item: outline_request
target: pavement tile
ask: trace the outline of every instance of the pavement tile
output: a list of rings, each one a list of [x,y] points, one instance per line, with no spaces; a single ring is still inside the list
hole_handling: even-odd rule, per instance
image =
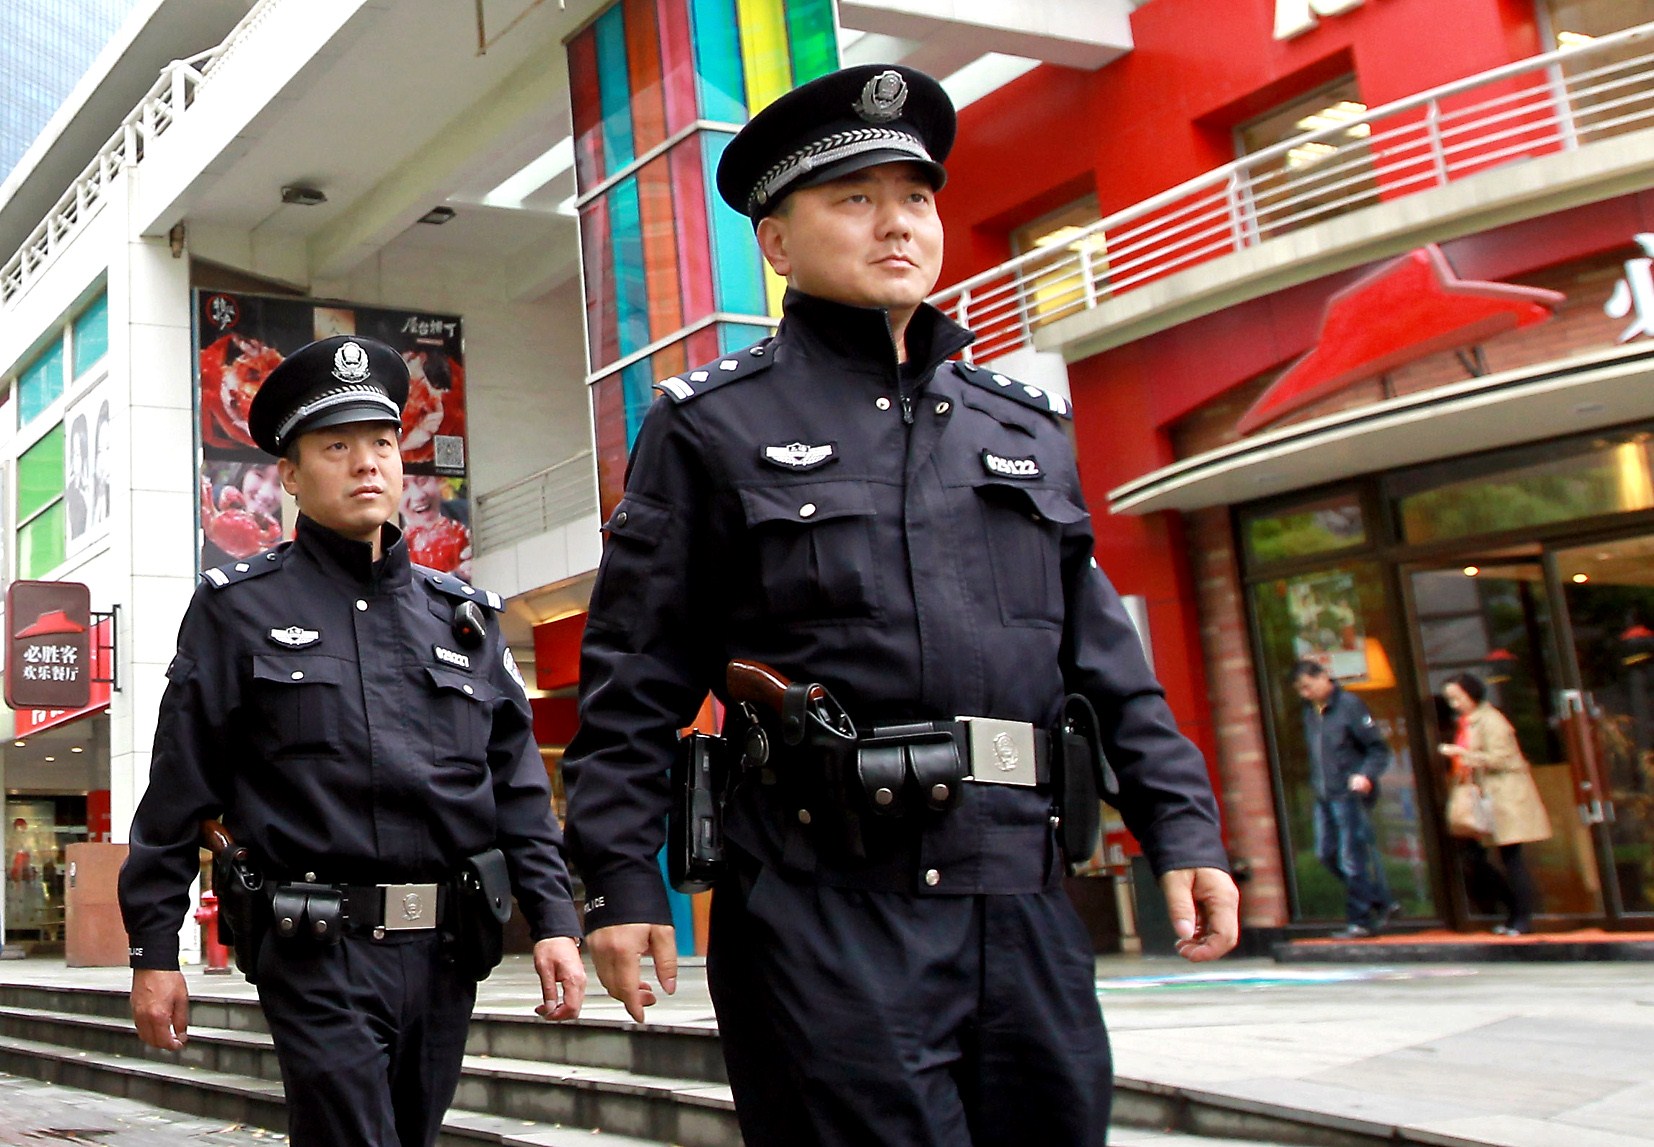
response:
[[[122,1098],[116,1098],[32,1080],[0,1075],[0,1145],[7,1147],[40,1147],[52,1143],[93,1143],[111,1147],[265,1147],[286,1143],[286,1136],[267,1130],[185,1115]]]

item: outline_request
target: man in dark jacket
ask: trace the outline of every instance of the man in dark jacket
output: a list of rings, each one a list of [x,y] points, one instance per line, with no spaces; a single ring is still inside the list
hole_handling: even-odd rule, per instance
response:
[[[1394,910],[1369,810],[1377,798],[1379,777],[1388,767],[1392,754],[1365,703],[1339,686],[1319,662],[1304,660],[1293,666],[1292,686],[1304,702],[1302,709],[1311,783],[1315,798],[1314,828],[1317,857],[1345,885],[1347,925],[1338,935],[1348,938],[1368,937],[1383,929]]]
[[[654,997],[638,966],[647,953],[663,990],[675,987],[674,938],[658,864],[675,738],[712,689],[728,706],[733,744],[747,749],[726,810],[731,866],[714,894],[708,973],[744,1140],[750,1145],[1031,1143],[1075,1147],[1104,1141],[1112,1080],[1089,940],[1065,894],[1053,785],[1040,763],[1068,694],[1082,694],[1096,710],[1124,816],[1159,877],[1184,956],[1215,960],[1236,943],[1236,900],[1204,761],[1176,724],[1119,597],[1097,564],[1060,396],[951,360],[972,338],[924,301],[940,274],[943,234],[934,199],[954,129],[954,110],[936,81],[910,69],[869,65],[832,74],[776,100],[732,140],[719,167],[719,193],[752,220],[765,258],[790,283],[777,336],[662,383],[632,453],[625,495],[611,515],[583,649],[581,727],[566,755],[570,846],[587,884],[586,925],[599,978],[639,1022]],[[832,772],[792,741],[787,720],[737,704],[723,683],[730,658],[763,662],[796,682],[820,682],[844,705],[860,736],[852,770]]]

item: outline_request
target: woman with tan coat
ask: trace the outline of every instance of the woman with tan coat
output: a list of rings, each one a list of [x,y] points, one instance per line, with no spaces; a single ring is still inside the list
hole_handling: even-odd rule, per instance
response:
[[[1443,687],[1443,697],[1459,718],[1456,742],[1439,746],[1441,752],[1452,760],[1455,781],[1473,780],[1492,801],[1493,827],[1489,840],[1498,847],[1503,874],[1494,873],[1495,894],[1509,909],[1506,922],[1493,928],[1495,934],[1514,935],[1531,932],[1537,894],[1522,854],[1522,844],[1547,840],[1552,834],[1550,822],[1511,722],[1486,699],[1486,686],[1475,674],[1463,673],[1450,678]],[[1480,851],[1479,842],[1469,841],[1467,845]]]

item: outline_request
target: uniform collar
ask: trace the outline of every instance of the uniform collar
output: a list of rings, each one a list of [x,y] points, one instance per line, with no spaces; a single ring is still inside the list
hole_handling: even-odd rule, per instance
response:
[[[854,306],[817,297],[789,288],[783,298],[783,318],[777,336],[784,346],[796,346],[807,356],[833,358],[842,369],[876,373],[886,380],[897,367],[888,313],[885,309]],[[926,302],[917,309],[905,331],[909,373],[916,378],[927,379],[942,362],[974,341],[974,334],[949,320],[942,312]]]
[[[407,547],[400,528],[388,522],[381,529],[382,556],[376,564],[372,557],[372,548],[368,543],[346,538],[301,513],[298,517],[295,546],[304,552],[326,571],[361,585],[382,588],[407,584],[412,576]]]

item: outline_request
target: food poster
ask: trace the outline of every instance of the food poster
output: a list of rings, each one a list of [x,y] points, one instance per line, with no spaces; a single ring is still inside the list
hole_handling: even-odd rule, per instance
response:
[[[291,537],[297,514],[290,498],[284,498],[275,461],[257,449],[247,428],[247,413],[261,383],[286,355],[314,340],[337,334],[356,334],[378,339],[400,350],[412,377],[400,435],[404,467],[403,524],[413,561],[468,578],[471,555],[469,488],[466,478],[466,415],[461,321],[458,316],[197,289],[195,316],[200,452],[200,562],[203,569],[243,559]]]
[[[1359,600],[1353,577],[1347,573],[1334,573],[1287,579],[1287,602],[1294,629],[1294,651],[1297,657],[1321,663],[1335,680],[1366,679],[1368,668],[1364,630],[1359,611]]]

